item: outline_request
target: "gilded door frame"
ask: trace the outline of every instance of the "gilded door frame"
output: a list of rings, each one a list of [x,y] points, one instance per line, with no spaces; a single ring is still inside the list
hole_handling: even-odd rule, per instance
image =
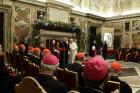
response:
[[[12,37],[11,26],[11,21],[12,11],[12,7],[8,5],[2,4],[0,4],[0,12],[3,13],[4,13],[4,23],[3,32],[4,30],[3,36],[4,34],[3,39],[3,46],[4,50],[8,52],[12,51],[12,48],[11,47],[13,42],[11,41],[13,41]]]

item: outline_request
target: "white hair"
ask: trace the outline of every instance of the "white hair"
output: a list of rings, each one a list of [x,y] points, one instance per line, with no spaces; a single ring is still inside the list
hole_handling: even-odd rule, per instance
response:
[[[55,65],[48,65],[42,62],[41,63],[41,71],[47,70],[50,71],[54,71],[58,68],[59,64],[59,63]]]
[[[81,93],[79,91],[71,90],[71,91],[66,92],[68,93]]]

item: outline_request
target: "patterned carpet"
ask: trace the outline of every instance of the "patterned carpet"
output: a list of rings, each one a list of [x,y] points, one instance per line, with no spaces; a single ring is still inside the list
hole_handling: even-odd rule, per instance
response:
[[[120,77],[133,76],[138,76],[138,74],[136,70],[134,69],[136,68],[124,68],[123,67],[122,72],[120,76]]]

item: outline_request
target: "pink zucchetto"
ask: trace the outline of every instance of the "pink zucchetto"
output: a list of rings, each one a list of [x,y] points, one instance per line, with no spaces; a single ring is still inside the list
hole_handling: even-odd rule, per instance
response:
[[[107,75],[108,71],[108,64],[107,63],[102,56],[97,55],[97,56],[94,57],[84,63],[83,76],[85,79],[93,81],[100,80],[101,80]]]
[[[59,61],[57,57],[51,54],[51,55],[43,57],[42,62],[43,63],[47,65],[55,65],[59,64]]]

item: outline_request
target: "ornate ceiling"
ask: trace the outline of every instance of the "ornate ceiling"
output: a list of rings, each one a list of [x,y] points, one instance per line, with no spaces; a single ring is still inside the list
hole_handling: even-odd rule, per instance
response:
[[[140,0],[56,0],[54,1],[58,1],[69,4],[74,6],[73,10],[81,11],[81,12],[94,14],[97,15],[104,17],[109,17],[118,16],[132,14],[136,13],[140,13]],[[40,1],[46,2],[49,0],[37,0]]]

